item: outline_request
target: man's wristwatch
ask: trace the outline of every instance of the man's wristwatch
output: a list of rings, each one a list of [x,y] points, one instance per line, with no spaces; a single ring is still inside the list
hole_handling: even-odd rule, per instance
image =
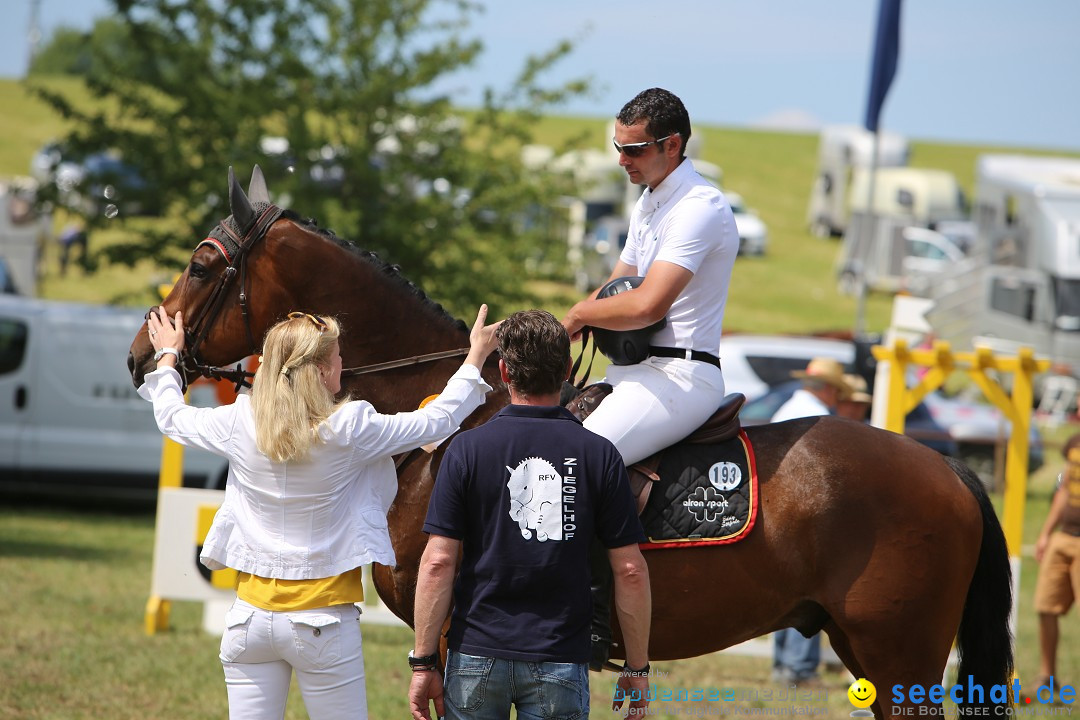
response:
[[[171,354],[174,355],[178,363],[180,362],[180,353],[177,349],[169,347],[162,347],[155,352],[153,359],[155,362],[160,361],[163,356],[167,354]]]
[[[651,668],[650,663],[647,662],[643,668],[639,669],[632,669],[625,661],[622,671],[630,676],[647,676],[650,672]]]
[[[422,669],[434,669],[438,663],[439,657],[437,652],[429,655],[418,657],[414,656],[411,649],[408,656],[408,661],[410,666],[413,670]]]

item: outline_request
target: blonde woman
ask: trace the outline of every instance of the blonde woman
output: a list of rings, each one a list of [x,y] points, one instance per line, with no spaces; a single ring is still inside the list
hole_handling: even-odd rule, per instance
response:
[[[241,395],[231,406],[198,409],[185,405],[175,365],[184,345],[183,319],[179,311],[171,320],[163,307],[149,314],[149,337],[159,356],[157,370],[147,375],[139,395],[152,401],[159,430],[184,445],[202,448],[229,458],[229,471],[224,501],[215,517],[200,559],[210,569],[234,568],[239,574],[236,601],[228,613],[220,650],[232,720],[282,719],[293,671],[311,719],[367,718],[364,666],[356,603],[363,598],[361,566],[368,563],[396,564],[385,517],[398,487],[391,455],[449,436],[482,401],[490,388],[480,375],[480,366],[496,345],[495,325],[485,326],[487,307],[482,305],[470,335],[470,354],[436,399],[417,412],[381,415],[366,401],[334,402],[342,381],[338,323],[333,318],[295,312],[266,333],[263,358],[250,396]]]

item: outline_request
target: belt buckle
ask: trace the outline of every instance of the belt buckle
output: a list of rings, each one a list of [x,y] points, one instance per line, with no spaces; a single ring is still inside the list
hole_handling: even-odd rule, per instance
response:
[[[693,352],[695,352],[691,349],[686,349],[685,352],[685,359],[688,360],[693,360]]]

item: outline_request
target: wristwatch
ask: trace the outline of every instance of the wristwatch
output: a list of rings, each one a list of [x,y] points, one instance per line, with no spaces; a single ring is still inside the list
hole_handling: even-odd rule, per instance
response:
[[[414,656],[410,649],[408,657],[409,666],[413,668],[424,667],[422,668],[433,667],[437,664],[439,657],[437,652],[429,655],[418,657]]]
[[[153,359],[156,362],[160,360],[165,354],[171,354],[175,356],[178,363],[180,362],[180,354],[177,349],[168,347],[162,347],[155,352]]]

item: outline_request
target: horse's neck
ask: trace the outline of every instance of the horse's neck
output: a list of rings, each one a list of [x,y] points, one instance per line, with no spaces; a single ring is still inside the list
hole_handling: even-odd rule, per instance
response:
[[[432,353],[469,347],[468,332],[439,306],[424,297],[394,270],[390,270],[378,261],[364,257],[325,238],[321,238],[331,249],[331,261],[304,270],[308,277],[319,279],[307,283],[301,302],[302,309],[336,316],[343,326],[340,349],[344,368],[360,368],[380,363],[415,358]],[[449,377],[464,358],[456,356],[442,361],[423,362],[397,369],[373,372],[344,378],[346,387],[357,396],[370,401],[383,413],[415,409],[423,399],[441,390]],[[501,386],[497,365],[489,362],[482,374],[493,387]],[[507,404],[494,399],[496,408]]]

